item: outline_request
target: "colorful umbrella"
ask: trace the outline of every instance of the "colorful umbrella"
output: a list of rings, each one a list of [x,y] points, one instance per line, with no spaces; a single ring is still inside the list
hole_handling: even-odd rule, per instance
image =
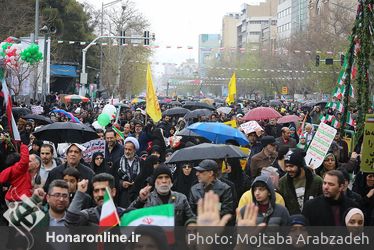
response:
[[[143,100],[145,99],[135,98],[131,100],[131,104],[135,104],[145,102],[145,100]]]
[[[75,95],[68,95],[64,97],[65,101],[68,102],[89,102],[90,99],[86,97],[78,95],[77,95],[73,94]]]
[[[243,120],[247,121],[254,120],[261,120],[272,119],[281,117],[281,113],[280,115],[277,111],[270,107],[257,107],[247,112],[243,118]]]
[[[233,140],[237,141],[241,145],[248,145],[249,141],[245,135],[237,129],[231,127],[225,124],[216,122],[198,122],[191,125],[186,128],[208,139],[217,144],[225,144],[227,140]]]

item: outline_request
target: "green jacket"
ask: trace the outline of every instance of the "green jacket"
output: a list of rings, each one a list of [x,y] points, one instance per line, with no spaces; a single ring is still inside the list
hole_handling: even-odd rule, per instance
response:
[[[293,183],[293,179],[286,173],[279,181],[279,192],[285,200],[285,204],[290,214],[290,215],[297,214],[302,214],[297,199],[295,188]],[[322,187],[323,181],[321,177],[313,173],[308,169],[304,167],[306,182],[303,204],[310,199],[316,198],[318,196],[322,194]]]

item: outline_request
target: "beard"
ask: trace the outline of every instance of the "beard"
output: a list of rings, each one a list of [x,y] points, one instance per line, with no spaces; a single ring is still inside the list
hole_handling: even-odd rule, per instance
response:
[[[134,158],[135,154],[135,152],[133,153],[125,153],[125,158],[130,159]]]
[[[173,184],[165,185],[159,185],[155,184],[155,187],[156,191],[160,194],[164,194],[164,195],[169,193],[171,189],[172,185]]]

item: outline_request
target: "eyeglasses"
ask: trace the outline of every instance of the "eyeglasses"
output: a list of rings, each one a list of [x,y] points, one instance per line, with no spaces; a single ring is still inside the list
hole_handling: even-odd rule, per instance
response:
[[[95,160],[103,160],[103,157],[96,157]]]
[[[65,193],[56,193],[54,194],[49,194],[49,196],[51,196],[57,199],[64,198],[62,199],[67,199],[69,196],[69,194]]]

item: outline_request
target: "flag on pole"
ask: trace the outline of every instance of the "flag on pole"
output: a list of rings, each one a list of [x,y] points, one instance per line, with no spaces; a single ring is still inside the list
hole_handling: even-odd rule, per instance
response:
[[[152,120],[156,123],[161,120],[162,116],[162,115],[159,104],[153,85],[153,84],[150,65],[149,63],[147,67],[146,78],[147,87],[146,92],[146,113],[150,116]]]
[[[104,198],[104,202],[102,206],[100,217],[99,226],[102,227],[112,227],[118,225],[120,221],[119,218],[116,207],[115,207],[114,203],[110,194],[110,190],[107,186],[105,191]]]
[[[8,121],[8,127],[10,134],[15,141],[21,141],[21,140],[17,125],[14,118],[12,111],[12,103],[11,96],[8,89],[5,79],[2,79],[2,89],[1,91],[4,98],[4,104],[6,108],[6,112]]]
[[[235,71],[232,75],[232,76],[228,85],[228,95],[226,99],[226,103],[229,105],[230,105],[235,102],[236,88],[236,76]]]
[[[112,126],[112,128],[115,132],[116,133],[124,140],[125,139],[123,133],[118,129],[114,126]]]

